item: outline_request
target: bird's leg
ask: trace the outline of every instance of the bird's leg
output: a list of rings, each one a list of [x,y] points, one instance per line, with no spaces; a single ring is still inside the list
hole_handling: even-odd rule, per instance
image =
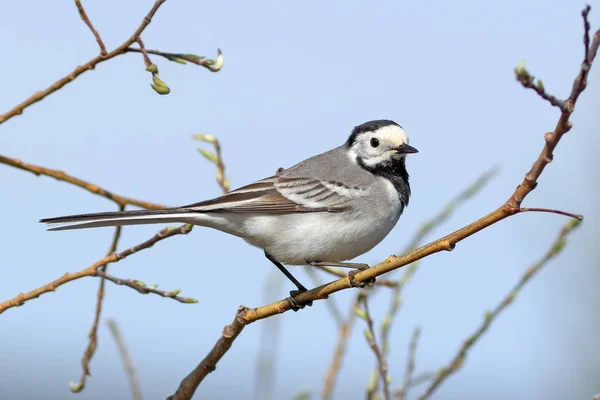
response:
[[[366,286],[372,287],[375,283],[375,278],[368,282],[354,282],[354,276],[359,272],[370,268],[369,264],[361,263],[350,263],[336,262],[314,261],[306,261],[310,266],[327,267],[353,268],[353,270],[349,271],[348,274],[351,286],[359,288],[363,288]]]
[[[295,300],[294,296],[300,293],[307,291],[306,287],[301,284],[281,263],[276,260],[269,254],[265,250],[265,255],[267,259],[273,263],[298,289],[290,291],[290,297],[287,299],[290,304],[293,311],[297,311],[307,306],[312,306],[312,301],[304,303],[299,303]]]

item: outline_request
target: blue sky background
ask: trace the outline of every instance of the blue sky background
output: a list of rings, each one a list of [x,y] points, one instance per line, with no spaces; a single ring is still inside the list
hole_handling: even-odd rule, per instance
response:
[[[421,223],[489,167],[499,166],[502,172],[481,194],[458,210],[434,235],[449,233],[498,206],[510,195],[541,149],[544,133],[554,128],[559,112],[514,81],[513,70],[521,58],[552,94],[567,96],[583,56],[581,2],[529,0],[475,3],[467,1],[200,2],[171,0],[164,4],[142,38],[148,48],[213,56],[222,47],[226,64],[219,74],[153,57],[172,93],[161,97],[149,88],[150,77],[139,54],[129,54],[105,63],[0,127],[0,154],[68,172],[120,194],[174,206],[219,195],[212,166],[198,154],[191,134],[209,132],[220,138],[233,188],[343,143],[353,126],[371,119],[388,118],[403,124],[420,153],[408,160],[414,198],[394,231],[376,248],[356,261],[374,263],[403,248]],[[600,390],[598,258],[598,178],[600,74],[596,65],[572,120],[574,124],[526,205],[557,208],[584,214],[587,220],[562,254],[533,281],[473,349],[460,372],[442,385],[435,399],[590,398]],[[198,305],[187,305],[108,284],[104,316],[116,318],[128,343],[146,399],[164,399],[209,350],[240,304],[256,307],[281,296],[263,291],[273,268],[259,250],[225,234],[199,228],[187,236],[170,239],[110,267],[115,276],[137,279],[199,299]],[[433,371],[449,361],[464,338],[480,324],[485,310],[495,306],[531,262],[541,257],[566,219],[548,214],[524,214],[504,221],[459,244],[455,251],[429,257],[404,293],[404,304],[393,329],[390,371],[394,386],[401,384],[408,340],[415,324],[423,328],[416,371]],[[119,357],[103,322],[87,390],[77,395],[68,393],[68,380],[77,381],[96,298],[97,280],[88,277],[0,315],[0,398],[32,398],[129,399],[130,395]],[[0,206],[2,210],[0,301],[37,287],[69,271],[78,271],[102,257],[113,233],[110,229],[49,233],[38,218],[115,209],[115,204],[73,186],[0,165]],[[5,111],[97,54],[97,45],[71,2],[38,1],[5,3],[0,14],[0,46],[2,50],[0,112]],[[308,310],[275,317],[282,329],[278,344],[273,399],[288,399],[302,389],[318,397],[338,332],[324,301]],[[198,391],[197,398],[248,398],[255,392],[258,351],[264,321],[249,326]],[[152,5],[152,1],[122,2],[111,0],[82,2],[111,50],[133,32]],[[375,359],[365,343],[362,324],[354,330],[335,398],[361,398]],[[132,246],[156,233],[160,225],[125,228],[120,248]],[[370,307],[377,320],[386,312],[390,295],[383,290],[375,295]],[[346,291],[331,297],[345,313],[355,292]],[[591,27],[600,26],[600,2],[592,1]],[[292,269],[301,281],[311,282],[300,267]]]

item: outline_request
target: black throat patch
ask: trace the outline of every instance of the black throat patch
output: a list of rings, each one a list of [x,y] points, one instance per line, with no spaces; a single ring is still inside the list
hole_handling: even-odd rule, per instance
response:
[[[405,208],[408,205],[411,192],[409,181],[409,175],[406,169],[405,161],[405,157],[398,159],[391,159],[387,162],[382,163],[375,166],[367,166],[362,159],[357,157],[358,164],[364,169],[376,175],[387,179],[392,183],[398,194],[398,197]]]

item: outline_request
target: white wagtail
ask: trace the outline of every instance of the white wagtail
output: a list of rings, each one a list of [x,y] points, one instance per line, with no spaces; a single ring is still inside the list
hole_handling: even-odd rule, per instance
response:
[[[39,222],[51,224],[49,230],[61,230],[109,226],[179,222],[214,228],[242,238],[249,243],[264,250],[266,257],[274,264],[297,286],[298,290],[290,292],[292,296],[307,289],[287,271],[282,264],[350,267],[362,269],[367,265],[342,262],[366,253],[383,240],[395,225],[409,201],[410,194],[409,177],[405,164],[406,154],[419,152],[408,144],[408,136],[401,126],[391,120],[374,120],[355,127],[345,144],[301,162],[272,176],[232,191],[220,197],[181,207],[158,210],[139,210],[75,215],[44,219]]]

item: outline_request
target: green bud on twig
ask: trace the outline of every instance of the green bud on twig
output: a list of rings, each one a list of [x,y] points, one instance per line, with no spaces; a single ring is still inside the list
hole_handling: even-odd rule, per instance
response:
[[[217,156],[213,153],[203,149],[197,148],[198,152],[204,156],[205,158],[214,163],[217,163],[218,161],[218,160]]]
[[[153,64],[150,65],[146,67],[146,71],[150,72],[154,74],[158,74],[158,69],[157,65]]]

